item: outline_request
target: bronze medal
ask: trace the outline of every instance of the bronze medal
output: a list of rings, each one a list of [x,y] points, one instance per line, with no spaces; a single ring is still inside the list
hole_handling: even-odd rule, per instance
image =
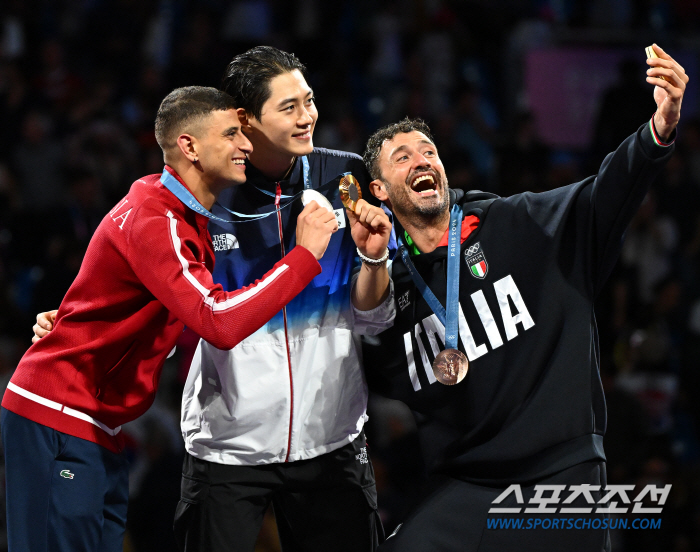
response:
[[[456,349],[447,349],[440,352],[436,357],[432,365],[434,375],[439,382],[445,385],[454,385],[461,382],[467,374],[468,368],[468,360],[462,352]]]
[[[362,197],[360,186],[358,182],[352,174],[347,174],[340,179],[339,187],[341,200],[344,206],[354,213],[357,203]]]

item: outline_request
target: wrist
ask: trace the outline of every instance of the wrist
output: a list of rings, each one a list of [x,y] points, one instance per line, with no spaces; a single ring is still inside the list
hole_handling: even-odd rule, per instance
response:
[[[383,254],[379,257],[371,257],[364,254],[358,247],[357,250],[358,255],[363,263],[364,264],[371,267],[378,267],[384,265],[387,261],[389,257],[389,251],[388,246],[385,250]]]
[[[676,124],[669,124],[657,111],[652,118],[653,129],[652,129],[655,135],[662,144],[660,145],[667,145],[670,141],[671,137],[676,126]]]

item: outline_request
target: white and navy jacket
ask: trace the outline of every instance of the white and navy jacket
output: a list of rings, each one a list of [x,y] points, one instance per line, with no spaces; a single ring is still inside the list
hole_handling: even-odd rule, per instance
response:
[[[196,457],[217,463],[237,465],[257,465],[307,459],[335,450],[354,440],[361,431],[366,420],[367,387],[361,365],[359,334],[376,334],[390,326],[394,315],[393,292],[384,303],[372,311],[362,312],[353,309],[350,299],[352,274],[358,263],[355,246],[339,196],[338,182],[341,174],[351,172],[360,182],[364,199],[369,198],[368,177],[360,157],[354,154],[317,148],[308,156],[310,184],[330,200],[342,227],[332,236],[327,250],[320,262],[323,272],[263,327],[231,350],[221,350],[202,340],[197,348],[183,394],[181,427],[188,452]],[[256,280],[295,245],[296,218],[302,209],[301,201],[295,201],[292,205],[266,218],[255,221],[230,224],[211,222],[209,227],[217,259],[213,278],[227,289],[236,289]],[[297,161],[289,178],[278,183],[268,181],[254,166],[247,165],[247,182],[224,192],[218,202],[240,214],[269,213],[275,210],[275,196],[278,186],[282,195],[290,196],[304,188],[302,163]],[[218,205],[213,212],[223,219],[235,218]]]

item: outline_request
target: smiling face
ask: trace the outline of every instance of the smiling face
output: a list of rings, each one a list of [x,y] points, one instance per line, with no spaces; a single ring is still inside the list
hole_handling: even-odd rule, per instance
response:
[[[243,134],[235,109],[213,111],[210,115],[203,119],[199,126],[202,130],[193,133],[196,137],[195,148],[197,157],[202,173],[202,179],[209,184],[216,187],[242,183],[246,181],[245,168],[246,155],[252,152],[252,146],[248,138]]]
[[[387,204],[398,216],[409,220],[420,219],[426,220],[442,217],[449,210],[449,198],[447,178],[436,147],[426,135],[418,131],[412,131],[407,133],[399,133],[382,144],[378,159],[380,178],[372,183],[375,195]]]
[[[288,168],[293,158],[311,153],[313,146],[312,136],[318,116],[312,91],[299,70],[293,70],[276,76],[269,81],[270,96],[263,105],[260,117],[256,118],[250,114],[244,114],[247,121],[245,131],[253,144],[256,152],[250,158],[254,165],[264,171],[269,168]]]

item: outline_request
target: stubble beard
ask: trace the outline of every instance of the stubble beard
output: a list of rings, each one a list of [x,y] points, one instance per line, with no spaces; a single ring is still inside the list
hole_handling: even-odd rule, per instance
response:
[[[405,201],[396,202],[392,200],[392,209],[399,218],[409,222],[416,228],[424,228],[439,225],[444,218],[449,218],[449,188],[446,176],[444,180],[438,175],[443,186],[437,186],[442,189],[443,194],[439,203],[428,205],[415,204],[412,200],[410,186],[406,188],[402,191]],[[391,184],[385,181],[384,182],[388,194],[391,189]]]

